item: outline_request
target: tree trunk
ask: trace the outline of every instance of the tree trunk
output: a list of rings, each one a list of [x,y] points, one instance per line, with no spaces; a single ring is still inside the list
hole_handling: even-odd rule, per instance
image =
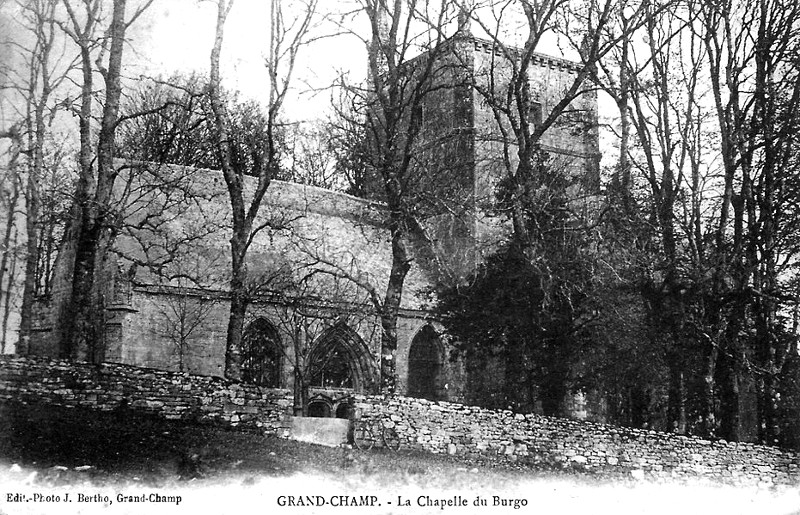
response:
[[[114,0],[111,25],[109,30],[110,42],[108,66],[103,72],[106,90],[96,155],[97,179],[93,176],[90,152],[91,136],[90,131],[93,63],[89,54],[89,41],[84,41],[81,49],[84,81],[82,85],[80,175],[76,203],[74,226],[76,230],[76,254],[72,277],[71,295],[60,322],[61,327],[65,327],[59,347],[61,356],[70,359],[86,360],[97,363],[104,359],[105,315],[105,302],[103,287],[107,258],[115,236],[115,223],[111,211],[112,193],[116,174],[113,166],[114,152],[114,138],[118,117],[121,89],[121,71],[126,27],[125,16],[126,0]]]
[[[68,305],[64,312],[67,318],[63,323],[67,329],[64,334],[64,340],[61,347],[61,357],[65,359],[85,361],[96,363],[102,362],[105,356],[105,304],[104,283],[109,279],[105,275],[110,242],[111,238],[100,234],[101,230],[96,220],[90,227],[82,227],[77,245],[71,293]]]
[[[668,429],[672,432],[680,434],[686,434],[687,427],[686,408],[686,397],[684,373],[682,365],[673,352],[668,354],[669,380],[667,415]]]
[[[237,381],[241,380],[241,344],[247,308],[249,301],[245,288],[246,271],[238,258],[233,261],[239,265],[234,267],[232,280],[230,284],[231,292],[230,314],[227,332],[225,359],[225,378]]]
[[[629,391],[629,401],[628,422],[631,427],[642,428],[649,426],[650,414],[649,408],[650,404],[650,399],[647,390],[640,385],[634,385]]]
[[[777,429],[775,407],[776,402],[775,367],[775,361],[773,336],[770,330],[769,317],[762,311],[768,311],[769,307],[763,305],[769,301],[756,302],[762,312],[756,315],[756,355],[759,368],[757,383],[758,395],[757,405],[759,417],[759,434],[761,442],[768,445],[775,445],[777,438]]]
[[[511,408],[515,411],[532,412],[532,406],[525,402],[525,394],[532,389],[529,385],[535,382],[530,371],[525,370],[525,342],[516,336],[511,336],[506,339],[503,351],[504,361],[503,396],[503,409]],[[555,415],[556,413],[549,412],[546,400],[542,400],[546,415]],[[541,388],[537,389],[542,392]]]
[[[715,380],[718,355],[718,348],[714,345],[710,345],[710,349],[707,350],[705,358],[705,371],[703,377],[702,407],[700,435],[707,438],[713,438],[716,434],[717,428],[715,402],[715,393],[716,389]]]
[[[781,370],[780,395],[781,446],[796,451],[800,451],[800,357],[797,352],[796,342],[792,347]]]
[[[302,329],[295,328],[294,351],[294,367],[293,402],[293,412],[294,416],[307,416],[308,395],[310,376],[309,364],[307,363],[308,345],[306,331]]]
[[[31,105],[32,100],[36,94],[33,87],[35,80],[31,80],[30,97],[27,116],[29,146],[32,154],[32,161],[28,169],[26,189],[26,234],[27,232],[25,275],[22,302],[20,313],[20,330],[18,346],[18,354],[24,355],[28,353],[32,325],[34,297],[36,292],[36,283],[40,252],[40,216],[41,206],[39,190],[39,182],[43,176],[46,128],[44,116],[44,110],[48,102],[51,90],[46,64],[52,42],[43,41],[40,36],[40,42],[43,46],[41,75],[42,89],[41,96]]]
[[[393,214],[391,231],[392,237],[392,264],[381,314],[382,335],[381,342],[381,387],[382,393],[389,394],[395,393],[397,379],[396,374],[397,324],[405,279],[411,267],[411,261],[399,218],[400,214]]]
[[[11,312],[11,304],[12,298],[10,294],[14,287],[17,262],[16,257],[13,257],[9,266],[5,302],[3,308],[2,331],[2,349],[5,353],[6,341],[6,335],[8,331],[10,314]],[[18,236],[18,232],[15,227],[13,234],[13,238],[10,240],[13,242],[12,246],[16,247]],[[3,285],[0,282],[0,287]]]
[[[307,394],[308,388],[304,381],[303,374],[295,366],[294,376],[293,399],[293,416],[307,416]]]
[[[39,195],[35,190],[38,186],[32,176],[33,171],[29,171],[26,216],[26,230],[27,234],[25,272],[22,301],[20,312],[20,320],[19,339],[17,345],[17,355],[25,355],[29,353],[33,313],[34,298],[36,291],[36,277],[39,258]]]
[[[15,233],[15,214],[19,197],[19,190],[18,181],[14,180],[12,192],[7,210],[7,218],[4,230],[2,244],[4,250],[0,259],[0,300],[5,302],[4,306],[10,306],[11,298],[11,293],[14,281],[14,272],[9,270],[9,261],[14,262],[16,258],[13,254],[12,248],[17,245],[12,245],[12,239],[16,241],[16,238],[11,236]],[[2,329],[0,352],[5,354],[6,344],[7,323],[4,318]],[[13,156],[9,165],[9,169],[13,169],[16,159],[16,152]],[[19,342],[15,353],[23,355],[27,353],[27,346],[24,353],[20,352]],[[3,285],[4,281],[8,285],[4,293],[3,291]]]
[[[720,425],[719,436],[728,441],[740,441],[739,428],[740,424],[739,389],[739,367],[737,363],[737,350],[732,345],[728,345],[727,352],[721,354],[718,367],[719,377],[718,383],[719,387],[720,408],[720,415],[719,419]]]
[[[619,79],[620,94],[617,100],[617,107],[620,117],[620,147],[618,169],[613,179],[617,184],[626,221],[632,218],[634,205],[631,193],[631,166],[629,157],[630,119],[628,108],[630,93],[628,62],[629,58],[629,38],[622,38],[622,43]],[[622,12],[619,13],[623,24],[623,32],[627,32],[627,21]],[[620,3],[621,11],[625,3]]]

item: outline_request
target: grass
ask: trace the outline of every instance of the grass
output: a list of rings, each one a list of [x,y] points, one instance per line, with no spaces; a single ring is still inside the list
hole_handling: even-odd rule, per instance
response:
[[[151,484],[221,477],[230,473],[265,476],[285,476],[298,473],[309,473],[334,476],[367,476],[381,481],[382,473],[387,481],[404,477],[426,481],[430,478],[450,478],[490,471],[495,475],[511,478],[532,476],[534,472],[488,462],[468,463],[456,458],[414,451],[390,452],[380,448],[365,452],[353,449],[323,447],[245,431],[225,429],[208,425],[195,425],[132,413],[100,412],[88,409],[6,403],[0,405],[0,459],[44,471],[67,469],[88,468],[92,482],[136,480]]]
[[[487,508],[446,508],[465,514],[480,513],[746,513],[771,514],[800,513],[800,493],[789,488],[779,491],[701,485],[641,483],[628,477],[600,478],[571,471],[535,470],[489,462],[465,462],[454,457],[402,450],[398,453],[377,449],[367,452],[346,448],[329,448],[247,432],[175,422],[129,413],[102,413],[86,409],[0,403],[0,515],[23,513],[98,513],[113,515],[154,511],[165,513],[238,513],[256,506],[262,513],[344,513],[348,509],[284,507],[277,500],[284,495],[356,496],[376,495],[384,505],[374,509],[356,509],[362,513],[443,513],[439,507],[418,507],[419,498],[448,499],[458,495],[471,501],[480,496],[489,502]],[[47,504],[6,502],[7,494],[39,492],[61,494],[66,491],[106,495],[110,501],[97,504]],[[181,496],[181,505],[165,506],[117,503],[116,495],[154,492]],[[495,496],[526,501],[527,507],[492,506]],[[411,502],[411,509],[398,507],[399,496]]]

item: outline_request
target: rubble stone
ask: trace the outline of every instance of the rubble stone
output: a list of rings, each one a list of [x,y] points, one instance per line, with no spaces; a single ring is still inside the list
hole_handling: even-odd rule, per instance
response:
[[[528,414],[521,416],[509,412],[406,397],[354,395],[354,401],[363,419],[379,419],[392,424],[398,434],[403,448],[473,458],[562,467],[570,465],[593,473],[641,479],[652,476],[747,485],[796,485],[800,477],[800,455],[772,447],[758,445],[705,440],[678,435]],[[292,393],[284,389],[269,389],[213,378],[106,363],[99,365],[43,359],[0,356],[0,401],[48,404],[68,407],[83,406],[105,411],[124,409],[137,410],[170,419],[196,420],[220,425],[254,428],[274,435],[285,435],[292,406]]]

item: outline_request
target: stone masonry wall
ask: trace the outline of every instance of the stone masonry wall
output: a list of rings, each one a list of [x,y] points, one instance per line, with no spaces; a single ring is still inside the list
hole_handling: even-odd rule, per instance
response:
[[[665,433],[529,414],[525,415],[451,403],[399,397],[356,396],[356,410],[363,419],[382,419],[386,425],[394,425],[400,437],[402,447],[475,459],[487,459],[521,463],[548,468],[579,470],[614,477],[690,480],[766,486],[800,484],[800,456],[776,448],[751,444],[706,440]]]
[[[291,392],[281,389],[265,389],[249,385],[237,384],[222,379],[105,363],[100,365],[29,358],[6,357],[0,358],[0,402],[12,400],[18,402],[87,407],[107,411],[126,409],[158,415],[166,419],[195,421],[263,430],[269,433],[279,433],[284,424],[284,415],[291,411],[292,399]]]
[[[460,456],[468,459],[514,462],[547,468],[580,470],[608,477],[632,477],[636,479],[673,479],[763,486],[796,485],[800,482],[800,455],[775,448],[744,443],[716,442],[670,434],[534,415],[525,415],[451,403],[412,398],[355,395],[356,415],[365,420],[379,419],[396,428],[403,448]],[[113,364],[94,365],[41,359],[2,357],[0,361],[0,402],[11,401],[85,407],[109,411],[127,409],[156,414],[167,419],[181,419],[261,430],[269,434],[285,435],[292,403],[290,391],[237,384],[221,379]]]
[[[131,190],[148,192],[134,197],[122,211],[129,223],[114,244],[119,257],[104,281],[109,286],[108,299],[117,283],[127,285],[127,296],[109,307],[106,318],[106,361],[173,371],[181,369],[177,354],[183,353],[182,370],[197,374],[222,376],[224,365],[225,341],[230,304],[225,294],[229,287],[230,257],[229,203],[220,171],[146,163],[132,164],[137,173],[128,170],[130,163],[119,161],[120,173],[130,175]],[[391,262],[391,242],[383,223],[386,215],[383,204],[316,187],[273,180],[254,226],[267,226],[256,234],[248,252],[248,273],[256,282],[262,278],[266,289],[278,270],[292,270],[296,278],[308,276],[306,296],[329,301],[370,305],[364,289],[345,279],[338,280],[329,274],[308,272],[313,269],[330,269],[317,262],[330,263],[380,291],[388,279]],[[415,256],[414,265],[405,280],[398,331],[398,353],[406,352],[417,331],[424,325],[430,303],[431,271],[422,267],[425,260]],[[73,247],[63,247],[52,299],[37,306],[42,315],[36,320],[30,355],[58,357],[56,315],[65,309],[69,291],[69,260],[74,256]],[[285,327],[290,310],[266,296],[249,304],[246,324],[262,316],[281,333],[281,342],[291,351],[291,334],[295,327]],[[132,266],[133,262],[160,262],[163,248],[175,254],[160,271],[166,277],[196,276],[207,290],[187,295],[168,290],[195,286],[195,282],[178,280],[168,283],[145,266]],[[347,322],[376,357],[380,351],[380,334],[377,317],[355,317]],[[185,188],[193,194],[178,202],[170,197],[171,190],[153,190],[151,183],[189,180]],[[167,212],[165,226],[156,231],[141,222],[141,217]],[[283,387],[291,387],[292,369],[286,362]],[[245,178],[248,193],[255,186],[253,177]],[[173,249],[171,241],[186,238],[188,242]],[[183,324],[192,329],[178,329]],[[333,298],[324,297],[335,291]]]

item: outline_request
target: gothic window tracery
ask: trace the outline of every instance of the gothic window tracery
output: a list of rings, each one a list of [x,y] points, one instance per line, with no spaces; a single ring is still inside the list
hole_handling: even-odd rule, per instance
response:
[[[353,377],[350,357],[338,342],[328,349],[315,364],[311,380],[311,386],[326,388],[353,388]]]
[[[242,380],[248,383],[271,388],[279,388],[281,381],[281,344],[277,332],[270,322],[263,318],[259,318],[250,324],[243,333],[241,347],[241,358]]]
[[[327,329],[314,344],[309,354],[308,361],[310,368],[308,376],[311,387],[352,389],[356,391],[373,391],[378,383],[375,361],[369,349],[358,334],[344,323],[336,323]]]

